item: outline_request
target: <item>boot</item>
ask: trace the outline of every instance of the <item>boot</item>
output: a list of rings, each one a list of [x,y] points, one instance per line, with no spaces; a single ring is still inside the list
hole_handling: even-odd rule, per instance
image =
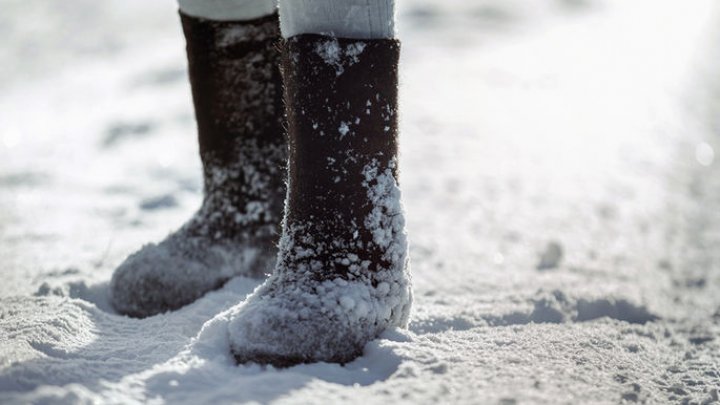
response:
[[[253,362],[283,367],[312,362],[346,363],[361,355],[364,345],[390,327],[406,327],[412,302],[404,217],[397,180],[397,85],[399,42],[395,40],[352,40],[313,35],[299,35],[286,41],[283,58],[283,67],[290,147],[288,195],[278,261],[274,274],[246,301],[230,311],[229,333],[232,352],[239,363]]]
[[[277,46],[280,36],[277,14],[255,20],[241,22],[211,21],[180,14],[186,39],[190,78],[198,127],[200,149],[204,178],[204,201],[198,212],[180,229],[158,244],[150,244],[131,256],[116,270],[111,282],[111,300],[117,312],[135,317],[144,317],[176,309],[192,302],[207,292],[218,288],[234,276],[262,277],[274,267],[277,253],[276,245],[284,204],[287,149],[283,125],[282,82],[279,69],[280,53]]]

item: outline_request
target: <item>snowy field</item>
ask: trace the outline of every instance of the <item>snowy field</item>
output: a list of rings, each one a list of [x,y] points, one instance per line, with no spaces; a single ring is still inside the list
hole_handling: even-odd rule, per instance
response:
[[[360,403],[470,403],[474,404],[579,403],[719,403],[720,381],[720,165],[714,155],[720,148],[720,4],[715,0],[402,0],[400,19],[404,49],[402,71],[402,182],[408,218],[416,299],[410,330],[391,331],[366,346],[364,356],[349,365],[311,364],[280,370],[232,363],[223,322],[205,322],[240,301],[259,283],[239,278],[182,310],[140,321],[118,316],[107,306],[107,283],[115,267],[142,244],[161,239],[188,218],[201,202],[201,179],[181,30],[172,0],[0,0],[0,365],[0,403]]]

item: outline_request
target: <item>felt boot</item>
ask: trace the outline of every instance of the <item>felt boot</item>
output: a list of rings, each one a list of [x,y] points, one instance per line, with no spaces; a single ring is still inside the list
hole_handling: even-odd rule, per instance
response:
[[[389,328],[407,326],[412,299],[404,216],[398,184],[398,122],[397,109],[399,42],[391,39],[358,40],[303,34],[288,39],[284,45],[283,68],[290,149],[288,194],[278,262],[274,273],[249,298],[228,313],[231,350],[239,363],[254,362],[282,367],[311,362],[348,362],[361,355],[364,345]]]
[[[190,78],[197,121],[204,178],[204,198],[201,208],[183,227],[158,244],[149,244],[128,258],[116,271],[111,282],[111,301],[117,312],[136,317],[144,317],[179,308],[192,302],[207,292],[221,287],[227,280],[238,275],[256,277],[272,272],[277,253],[276,245],[284,206],[287,151],[284,123],[278,42],[280,38],[277,14],[250,21],[213,21],[180,14],[186,39]]]

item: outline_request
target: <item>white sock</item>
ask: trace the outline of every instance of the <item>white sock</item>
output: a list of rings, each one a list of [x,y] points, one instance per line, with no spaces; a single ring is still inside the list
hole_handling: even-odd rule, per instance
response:
[[[395,0],[280,0],[281,28],[283,37],[288,38],[301,34],[321,34],[345,38],[368,39],[395,38]]]
[[[245,21],[263,17],[274,13],[277,9],[277,4],[276,0],[178,0],[180,10],[185,14],[190,16],[220,21]]]

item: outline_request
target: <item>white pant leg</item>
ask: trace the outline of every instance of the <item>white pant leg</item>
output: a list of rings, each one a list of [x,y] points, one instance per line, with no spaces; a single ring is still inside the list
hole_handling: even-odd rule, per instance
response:
[[[277,0],[178,0],[180,10],[185,14],[190,16],[220,21],[239,21],[250,20],[266,16],[274,13],[277,9]]]
[[[369,39],[390,38],[395,38],[395,0],[279,0],[281,27],[283,37],[288,38],[301,34],[321,34],[345,38]]]

